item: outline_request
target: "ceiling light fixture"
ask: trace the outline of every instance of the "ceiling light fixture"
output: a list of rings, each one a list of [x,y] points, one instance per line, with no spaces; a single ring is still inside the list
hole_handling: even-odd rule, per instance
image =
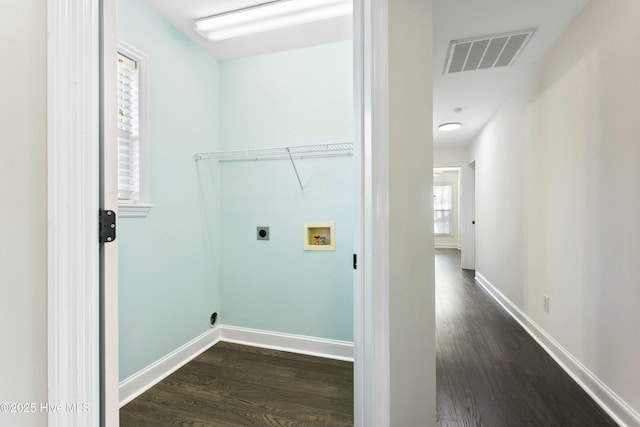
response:
[[[449,123],[445,123],[438,126],[438,129],[442,131],[451,131],[459,129],[462,127],[462,124],[457,122],[453,122]]]
[[[311,22],[352,14],[352,0],[277,0],[196,20],[194,24],[197,32],[210,41],[218,41]]]

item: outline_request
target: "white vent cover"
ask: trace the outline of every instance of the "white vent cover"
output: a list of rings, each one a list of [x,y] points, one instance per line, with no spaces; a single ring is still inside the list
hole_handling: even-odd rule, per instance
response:
[[[455,40],[450,42],[444,69],[444,74],[448,74],[453,73],[510,66],[524,48],[537,29],[530,29],[521,31],[481,37],[471,39]]]

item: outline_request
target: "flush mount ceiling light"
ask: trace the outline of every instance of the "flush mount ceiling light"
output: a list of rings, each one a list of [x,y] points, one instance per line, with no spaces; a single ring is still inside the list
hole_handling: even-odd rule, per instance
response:
[[[352,0],[277,0],[200,19],[195,20],[195,30],[210,41],[217,41],[307,23],[352,14]]]
[[[445,123],[438,126],[438,129],[442,131],[451,131],[459,129],[462,127],[462,124],[457,122],[453,122],[449,123]]]

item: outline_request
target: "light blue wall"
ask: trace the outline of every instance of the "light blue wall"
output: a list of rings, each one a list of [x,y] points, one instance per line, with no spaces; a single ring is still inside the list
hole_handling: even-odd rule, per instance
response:
[[[149,55],[149,118],[151,165],[151,201],[154,207],[147,218],[121,218],[119,222],[119,288],[120,378],[124,379],[184,344],[208,329],[208,321],[212,308],[220,308],[218,236],[219,222],[216,198],[218,184],[215,166],[203,165],[196,167],[193,157],[194,152],[215,150],[219,139],[219,92],[220,68],[218,62],[160,17],[141,0],[119,0],[118,37]]]
[[[223,324],[351,341],[353,337],[353,282],[351,266],[354,213],[354,170],[352,158],[303,160],[297,163],[306,191],[301,195],[290,163],[277,161],[219,164],[213,161],[193,162],[193,153],[203,151],[352,141],[352,63],[351,42],[345,42],[219,63],[161,18],[141,0],[119,0],[119,39],[149,54],[149,117],[151,164],[151,201],[154,206],[147,218],[121,218],[119,223],[120,379],[130,376],[207,330],[211,309],[218,309]],[[306,252],[302,250],[303,221],[335,221],[337,248],[336,252]],[[257,225],[271,226],[271,241],[258,243],[255,238]]]
[[[353,278],[352,267],[354,212],[354,158],[304,159],[297,164],[306,191],[302,196],[290,162],[283,161],[221,163],[222,255],[222,320],[224,324],[349,341],[353,340]],[[222,66],[222,144],[225,149],[272,147],[353,141],[352,62],[351,42],[336,43],[224,62]],[[336,252],[303,252],[303,225],[304,221],[336,221]],[[256,226],[270,226],[271,240],[256,241]]]

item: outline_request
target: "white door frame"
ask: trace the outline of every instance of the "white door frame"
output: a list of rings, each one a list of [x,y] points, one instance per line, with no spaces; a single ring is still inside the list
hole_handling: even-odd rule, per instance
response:
[[[101,206],[116,210],[112,193],[100,194],[100,142],[115,132],[115,122],[103,124],[103,108],[112,111],[115,96],[102,102],[100,76],[116,65],[101,62],[103,43],[107,51],[115,46],[115,27],[116,5],[113,1],[91,0],[47,0],[48,48],[47,84],[48,98],[48,380],[48,404],[60,409],[48,411],[48,426],[83,427],[114,426],[118,424],[117,363],[117,323],[112,323],[114,310],[117,316],[117,277],[111,265],[108,292],[101,288],[101,275],[100,256],[109,251],[113,260],[115,245],[101,252],[98,237],[98,213]],[[106,333],[101,334],[101,318],[108,321]],[[100,30],[103,19],[111,29],[101,34]],[[107,355],[101,352],[101,339],[106,340]],[[101,294],[109,304],[106,308],[100,306]],[[107,85],[106,93],[112,84],[115,95],[115,70],[114,81]]]
[[[99,251],[98,235],[99,183],[99,0],[48,0],[48,63],[47,67],[48,121],[48,340],[48,404],[62,406],[63,410],[48,411],[48,427],[98,427],[100,422],[99,329]],[[80,405],[80,413],[72,411],[67,405]]]
[[[102,378],[108,386],[101,401],[99,286],[100,282],[97,216],[100,203],[99,183],[100,111],[100,20],[104,18],[104,32],[109,38],[116,33],[112,9],[103,16],[101,7],[115,7],[112,1],[88,0],[48,0],[48,177],[49,263],[48,276],[49,402],[58,404],[77,403],[88,405],[89,413],[49,412],[49,426],[84,427],[112,426],[117,418],[117,391],[111,378]],[[387,0],[354,0],[355,80],[357,163],[358,220],[356,248],[360,264],[355,276],[355,426],[388,427],[390,423],[389,332],[388,213],[385,207],[388,196],[388,118]],[[107,325],[106,338],[117,343],[117,325]],[[117,355],[107,353],[105,357],[117,366]]]
[[[358,268],[355,275],[354,318],[355,426],[389,427],[390,421],[389,289],[389,222],[387,204],[389,191],[388,144],[388,39],[387,0],[354,0],[354,90],[355,122],[357,218],[355,251],[358,256]]]

